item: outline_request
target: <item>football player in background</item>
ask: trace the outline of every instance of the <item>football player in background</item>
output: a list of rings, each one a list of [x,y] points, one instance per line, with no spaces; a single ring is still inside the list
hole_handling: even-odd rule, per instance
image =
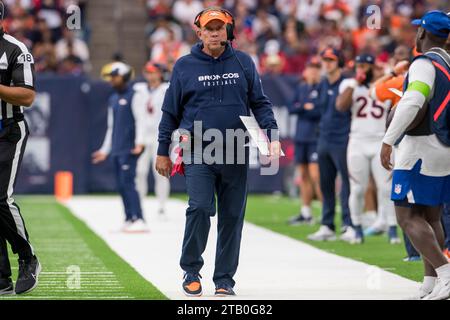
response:
[[[356,74],[355,78],[343,80],[339,89],[340,93],[336,101],[336,109],[343,112],[351,110],[352,114],[351,130],[347,156],[351,190],[350,193],[349,204],[353,225],[353,233],[349,233],[347,238],[342,239],[352,243],[363,243],[364,237],[361,223],[364,204],[364,196],[369,182],[370,172],[373,175],[377,189],[378,203],[378,210],[382,216],[386,216],[389,227],[389,243],[399,243],[394,208],[393,204],[390,200],[390,176],[389,171],[383,168],[378,159],[380,144],[385,132],[385,126],[387,111],[385,106],[370,98],[369,91],[370,86],[374,81],[374,68],[375,58],[367,53],[356,56]]]
[[[160,217],[164,217],[165,211],[165,206],[170,193],[170,186],[169,179],[158,174],[155,168],[152,164],[155,163],[156,157],[157,140],[158,132],[158,125],[161,119],[162,113],[161,109],[166,91],[168,87],[168,83],[164,81],[164,75],[165,67],[159,64],[148,62],[143,69],[143,75],[148,83],[137,83],[133,86],[136,92],[135,99],[139,99],[140,106],[145,109],[145,147],[144,151],[138,159],[136,171],[136,187],[142,201],[148,192],[148,177],[150,166],[152,166],[154,180],[155,182],[154,188],[156,197],[158,201],[158,212]]]

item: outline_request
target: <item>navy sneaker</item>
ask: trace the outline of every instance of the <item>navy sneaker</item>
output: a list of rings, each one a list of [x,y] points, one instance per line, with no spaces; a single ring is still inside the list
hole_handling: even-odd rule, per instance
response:
[[[8,279],[0,279],[0,295],[7,295],[14,294],[14,287],[11,278],[6,278]]]
[[[388,232],[389,243],[392,244],[400,244],[401,242],[400,238],[398,237],[397,230],[397,226],[390,226]]]
[[[361,244],[364,243],[364,233],[362,228],[359,224],[359,226],[354,226],[356,234],[355,241],[356,239],[355,243]]]
[[[198,297],[202,295],[202,288],[200,280],[201,277],[200,274],[186,273],[185,273],[184,277],[184,281],[182,285],[185,295],[191,297]]]
[[[305,217],[301,214],[299,214],[289,219],[288,224],[293,226],[297,225],[308,224],[314,224],[314,222],[313,217],[309,217],[307,218]]]
[[[417,262],[422,260],[420,256],[408,256],[404,258],[403,261],[406,262]]]
[[[221,297],[234,296],[236,295],[232,287],[228,284],[218,284],[217,286],[216,284],[215,296]]]

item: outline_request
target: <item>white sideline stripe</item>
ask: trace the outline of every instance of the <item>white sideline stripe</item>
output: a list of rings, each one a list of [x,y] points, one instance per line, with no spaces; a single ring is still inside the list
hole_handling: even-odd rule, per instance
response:
[[[246,222],[244,227],[239,267],[235,278],[237,295],[235,299],[275,300],[281,299],[405,299],[415,294],[418,288],[418,283],[409,280],[367,264],[342,257],[323,251],[301,242]],[[75,197],[66,203],[73,213],[82,220],[108,244],[113,250],[170,299],[189,299],[181,292],[182,274],[179,264],[184,227],[186,203],[178,200],[168,200],[166,212],[170,221],[161,221],[156,211],[157,203],[155,199],[149,197],[144,201],[143,206],[150,230],[148,234],[126,234],[118,232],[124,219],[122,209],[122,203],[119,197]],[[213,218],[208,244],[203,256],[205,264],[201,272],[204,295],[201,299],[214,299],[214,286],[212,281],[217,233],[216,229],[217,219]]]
[[[114,275],[114,273],[112,272],[80,272],[78,273],[82,275],[84,274],[107,275]],[[67,272],[41,272],[41,274],[62,274],[67,275]]]

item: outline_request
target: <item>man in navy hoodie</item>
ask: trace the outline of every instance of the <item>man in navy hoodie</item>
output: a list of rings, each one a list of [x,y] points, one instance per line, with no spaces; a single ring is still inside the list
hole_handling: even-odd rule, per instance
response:
[[[289,220],[289,224],[293,225],[302,224],[314,224],[311,205],[315,193],[319,200],[321,200],[321,195],[319,179],[318,156],[317,151],[318,127],[321,114],[321,110],[315,105],[319,97],[319,90],[321,65],[318,57],[313,57],[308,63],[303,73],[304,81],[296,89],[293,101],[290,107],[290,114],[297,114],[297,126],[295,138],[295,159],[301,179],[300,184],[300,190],[302,203],[302,207],[299,214],[293,217]]]
[[[224,134],[227,129],[235,130],[244,128],[239,117],[249,115],[251,110],[262,129],[266,129],[274,133],[270,147],[272,157],[276,158],[280,152],[280,143],[276,141],[277,125],[272,110],[272,105],[263,92],[260,79],[253,62],[247,54],[233,49],[229,42],[233,39],[234,22],[230,13],[220,8],[212,7],[203,11],[196,17],[197,35],[202,41],[193,47],[190,54],[181,58],[176,62],[162,108],[163,114],[159,127],[159,145],[157,153],[156,168],[161,175],[168,176],[172,169],[173,164],[169,157],[169,148],[172,141],[172,133],[179,128],[191,133],[194,131],[194,122],[201,122],[203,132],[208,129],[215,129]],[[182,287],[187,296],[201,296],[200,271],[203,265],[202,254],[205,250],[210,226],[210,217],[216,214],[215,198],[217,194],[218,234],[215,268],[213,279],[218,296],[235,295],[233,288],[235,284],[233,277],[237,269],[246,202],[247,191],[248,153],[246,150],[244,164],[228,162],[229,151],[226,164],[212,163],[205,161],[187,163],[184,153],[186,183],[189,200],[189,206],[186,212],[186,224],[180,264],[185,273]],[[201,135],[195,133],[190,144],[197,145],[200,139],[200,149],[205,150],[206,143]],[[229,141],[222,147],[227,153]],[[194,156],[198,156],[198,152],[194,146]]]
[[[336,240],[335,223],[334,224],[335,212],[335,181],[339,172],[342,183],[340,196],[342,212],[343,232],[341,239],[345,241],[348,237],[347,231],[352,231],[347,227],[352,226],[348,202],[350,191],[347,163],[347,147],[349,138],[351,119],[351,115],[350,111],[344,112],[339,112],[336,108],[336,100],[339,93],[339,86],[344,78],[342,74],[342,69],[344,62],[341,52],[333,48],[327,48],[321,54],[323,64],[326,72],[326,76],[322,81],[320,85],[318,106],[322,111],[321,119],[319,125],[319,136],[317,149],[320,177],[320,186],[323,198],[322,220],[320,229],[316,232],[308,236],[308,239],[315,241],[329,241]]]

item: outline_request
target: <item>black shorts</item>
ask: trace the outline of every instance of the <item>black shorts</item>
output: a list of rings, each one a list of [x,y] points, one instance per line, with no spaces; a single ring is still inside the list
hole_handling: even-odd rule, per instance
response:
[[[317,163],[318,159],[317,148],[317,143],[315,142],[307,142],[301,143],[297,142],[295,145],[295,160],[296,164],[304,164]]]

